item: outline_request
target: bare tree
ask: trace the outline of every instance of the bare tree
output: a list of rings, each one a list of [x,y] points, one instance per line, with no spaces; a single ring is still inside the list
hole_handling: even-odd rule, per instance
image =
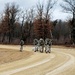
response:
[[[1,31],[2,35],[3,39],[2,37],[2,42],[6,41],[5,40],[6,33],[7,35],[9,32],[9,14],[10,16],[9,12],[10,8],[8,3],[7,2],[5,9],[5,11],[4,11],[1,23]]]
[[[45,4],[38,3],[37,5],[37,9],[38,17],[40,20],[41,21],[43,17],[44,5]]]
[[[5,9],[2,22],[2,26],[4,33],[3,42],[4,40],[4,38],[7,33],[9,40],[9,44],[11,42],[13,37],[14,37],[14,31],[15,27],[16,17],[18,12],[18,8],[15,4],[11,4],[11,5],[8,3],[7,2]]]
[[[64,9],[64,11],[68,12],[66,13],[71,13],[73,16],[71,23],[72,25],[71,34],[71,38],[74,44],[75,42],[75,0],[63,0],[64,2],[65,3],[60,6]]]
[[[23,35],[24,31],[24,27],[23,29],[24,26],[25,20],[25,12],[23,10],[21,13],[21,38],[23,41],[23,37],[24,33]]]
[[[32,35],[33,24],[34,16],[34,9],[33,8],[28,11],[26,9],[26,11],[22,18],[24,19],[22,19],[22,23],[23,29],[22,27],[23,31],[23,36],[22,37],[24,41],[30,40],[29,41],[29,43]]]
[[[16,19],[17,13],[19,12],[19,8],[18,5],[17,5],[14,3],[12,3],[10,7],[10,13],[9,11],[10,15],[10,25],[11,31],[10,30],[11,38],[11,39],[14,38],[14,34],[16,34],[14,32]],[[12,34],[11,35],[11,33],[12,33]]]
[[[57,2],[59,0],[47,0],[47,2],[45,12],[46,10],[45,15],[46,20],[50,19],[51,13],[54,6]]]
[[[44,8],[44,4],[38,3],[37,6],[37,16],[35,20],[34,21],[34,30],[35,38],[39,38],[37,39],[42,38],[43,38],[43,22],[42,24],[43,18]]]
[[[56,3],[57,1],[54,0],[47,0],[46,9],[43,3],[38,3],[38,5],[37,5],[37,14],[38,14],[38,18],[36,19],[34,24],[36,24],[34,27],[35,27],[34,29],[35,29],[35,33],[36,33],[36,35],[38,38],[42,38],[45,39],[45,38],[49,38],[50,33],[53,34],[51,33],[51,22],[50,22],[50,17],[51,15],[50,14],[52,11],[51,10]],[[45,8],[45,11],[44,8]],[[37,23],[37,24],[36,23]],[[38,36],[37,35],[38,35]]]
[[[70,13],[74,15],[75,11],[75,0],[63,0],[63,4],[60,4],[60,5],[63,9],[64,12],[66,12]]]
[[[45,27],[46,25],[47,29],[44,27],[44,31],[46,31],[46,33],[49,32],[51,38],[52,38],[52,34],[51,27],[51,23],[49,24],[52,11],[52,10],[54,6],[57,2],[57,0],[47,0],[46,8],[45,11],[46,11],[45,14]],[[50,30],[48,30],[49,29],[50,27]],[[45,33],[44,32],[44,34],[45,34]]]

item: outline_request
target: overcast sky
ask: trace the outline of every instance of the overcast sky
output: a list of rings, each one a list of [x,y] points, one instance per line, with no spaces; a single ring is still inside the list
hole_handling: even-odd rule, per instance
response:
[[[0,13],[3,11],[6,3],[10,3],[14,2],[19,5],[20,8],[24,9],[28,9],[32,7],[35,7],[38,1],[39,3],[39,1],[44,3],[48,0],[0,0]],[[62,0],[58,0],[58,4],[55,6],[52,14],[52,18],[53,20],[57,19],[61,19],[64,20],[70,17],[73,17],[71,15],[66,13],[62,13],[61,8],[59,5],[60,2],[61,4]]]

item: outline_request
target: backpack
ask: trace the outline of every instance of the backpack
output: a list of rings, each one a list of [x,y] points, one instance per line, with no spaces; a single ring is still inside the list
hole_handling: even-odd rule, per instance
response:
[[[41,46],[44,45],[44,40],[42,39],[38,40],[41,42],[39,42]]]
[[[23,46],[24,45],[24,41],[22,40],[21,39],[20,45]]]
[[[38,40],[36,39],[34,39],[34,45],[37,45],[38,44]]]

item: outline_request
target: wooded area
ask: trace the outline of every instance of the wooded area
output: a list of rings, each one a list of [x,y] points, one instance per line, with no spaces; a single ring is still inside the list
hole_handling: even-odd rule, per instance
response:
[[[20,40],[23,39],[26,45],[27,44],[33,44],[33,40],[36,38],[38,39],[43,38],[45,40],[47,38],[51,38],[53,40],[53,44],[70,44],[75,43],[75,5],[74,7],[75,1],[73,0],[63,0],[64,2],[68,4],[68,6],[63,5],[65,4],[60,5],[65,11],[70,12],[73,14],[73,18],[66,21],[58,20],[52,21],[51,19],[51,15],[53,7],[56,5],[57,1],[48,0],[46,4],[46,5],[45,7],[43,3],[37,3],[36,8],[37,9],[32,8],[29,10],[22,11],[19,7],[19,6],[14,3],[10,4],[8,2],[5,6],[4,12],[0,15],[0,43],[3,44],[19,44]]]

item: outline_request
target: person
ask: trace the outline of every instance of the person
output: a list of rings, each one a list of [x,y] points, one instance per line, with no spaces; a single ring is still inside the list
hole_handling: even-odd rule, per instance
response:
[[[24,41],[22,40],[21,39],[20,44],[21,48],[20,46],[20,52],[24,51],[23,50]]]
[[[48,46],[48,40],[50,39],[46,38],[45,41],[45,51],[47,54]]]
[[[48,52],[50,53],[51,51],[52,39],[49,39],[49,48]]]
[[[38,39],[34,39],[34,46],[35,46],[34,50],[35,52],[38,51]]]
[[[40,52],[42,52],[43,54],[44,48],[44,40],[41,38],[40,37],[39,44]]]
[[[51,39],[47,38],[45,40],[45,52],[48,53],[49,52],[50,54],[51,50],[51,47],[52,43]]]

